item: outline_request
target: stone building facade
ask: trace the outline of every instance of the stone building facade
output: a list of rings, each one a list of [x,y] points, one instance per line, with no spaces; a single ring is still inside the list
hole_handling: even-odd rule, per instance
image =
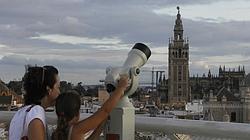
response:
[[[221,121],[228,121],[232,122],[249,123],[250,121],[250,74],[246,75],[243,80],[239,82],[239,86],[238,91],[240,92],[237,92],[237,90],[230,90],[229,86],[228,88],[223,87],[218,91],[220,92],[214,93],[211,89],[209,97],[204,97],[204,112],[206,120]]]

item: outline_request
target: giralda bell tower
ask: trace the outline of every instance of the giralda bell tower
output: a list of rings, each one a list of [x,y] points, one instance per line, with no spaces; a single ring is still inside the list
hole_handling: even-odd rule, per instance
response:
[[[168,76],[168,102],[171,103],[183,103],[188,101],[189,97],[189,50],[189,46],[188,39],[184,39],[183,36],[183,27],[180,13],[180,9],[181,8],[177,7],[178,12],[177,15],[177,19],[175,20],[174,31],[174,38],[170,38],[169,41],[169,55]]]

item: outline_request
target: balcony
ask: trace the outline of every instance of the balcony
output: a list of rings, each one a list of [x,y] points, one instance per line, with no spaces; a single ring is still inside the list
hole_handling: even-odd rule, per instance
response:
[[[137,132],[141,132],[160,133],[167,135],[169,139],[180,140],[191,140],[195,139],[199,140],[206,139],[210,139],[221,140],[219,139],[228,140],[236,139],[239,140],[248,140],[250,136],[250,124],[242,123],[219,122],[213,121],[190,120],[176,119],[169,118],[149,117],[136,116],[135,121],[135,128]],[[15,112],[4,111],[0,111],[0,123],[9,123],[11,119]],[[56,116],[54,112],[46,112],[46,116],[49,124],[56,124]],[[92,114],[81,113],[81,119],[84,119]],[[1,130],[0,133],[4,133]]]

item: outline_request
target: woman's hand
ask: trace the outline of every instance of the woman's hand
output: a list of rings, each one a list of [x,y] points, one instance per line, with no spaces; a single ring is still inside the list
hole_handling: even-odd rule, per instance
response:
[[[118,82],[117,88],[119,89],[123,89],[121,90],[125,91],[129,84],[128,85],[129,81],[128,74],[122,74],[121,73],[120,78]]]

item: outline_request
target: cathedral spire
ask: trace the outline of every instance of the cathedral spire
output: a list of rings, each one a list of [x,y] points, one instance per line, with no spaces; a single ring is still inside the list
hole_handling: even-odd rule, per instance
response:
[[[181,20],[180,9],[180,8],[181,7],[177,6],[178,13],[177,14],[177,20]]]
[[[219,71],[220,73],[222,70],[222,69],[220,64]]]
[[[182,40],[183,38],[183,28],[180,12],[180,8],[181,7],[177,6],[178,13],[177,14],[177,19],[175,20],[174,33],[174,39],[177,40]]]
[[[182,22],[181,18],[180,9],[178,5],[177,7],[178,13],[177,14],[177,18],[175,22],[175,30],[183,30]]]
[[[209,68],[208,77],[209,78],[211,78],[211,72]]]
[[[162,83],[162,75],[160,75],[159,79],[159,83]]]

